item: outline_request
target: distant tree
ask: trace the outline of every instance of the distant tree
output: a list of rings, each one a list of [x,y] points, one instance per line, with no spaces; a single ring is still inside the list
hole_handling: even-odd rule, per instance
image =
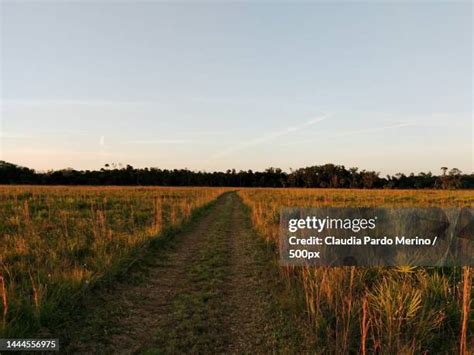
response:
[[[223,186],[256,187],[296,187],[319,188],[396,188],[400,189],[413,188],[433,188],[452,189],[463,188],[470,189],[474,188],[474,174],[463,174],[459,169],[454,168],[448,171],[448,167],[443,167],[441,176],[434,176],[431,172],[407,175],[399,173],[381,178],[379,172],[361,170],[355,167],[347,169],[343,165],[328,164],[311,166],[297,169],[290,169],[290,173],[286,173],[282,169],[273,167],[268,168],[263,171],[238,171],[229,168],[226,172],[217,172],[193,171],[186,169],[163,170],[156,167],[139,169],[129,165],[124,166],[115,163],[107,164],[98,171],[89,170],[79,171],[69,168],[55,171],[39,172],[0,160],[0,184],[35,184],[102,185],[149,185],[172,186]]]
[[[368,189],[375,187],[377,180],[379,176],[379,173],[376,173],[371,171],[367,171],[363,170],[361,173],[362,178],[363,188],[370,188]]]
[[[456,168],[452,168],[449,172],[449,177],[448,186],[450,189],[454,189],[459,188],[462,186],[462,171]]]
[[[356,167],[352,167],[348,169],[351,177],[350,187],[354,188],[356,187],[360,187],[358,177],[358,168]]]
[[[439,187],[442,189],[448,189],[450,186],[450,178],[447,174],[448,167],[441,167],[442,173],[442,175],[438,178],[437,187]]]

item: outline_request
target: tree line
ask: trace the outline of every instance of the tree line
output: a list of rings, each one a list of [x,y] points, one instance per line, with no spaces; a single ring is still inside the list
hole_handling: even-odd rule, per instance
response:
[[[286,172],[279,168],[269,168],[263,171],[241,170],[230,169],[224,172],[193,171],[185,169],[135,168],[131,165],[119,166],[106,164],[101,170],[82,170],[66,169],[40,172],[0,160],[0,184],[72,185],[132,185],[155,186],[221,186],[244,187],[294,187],[317,188],[368,188],[421,189],[474,189],[474,174],[463,174],[459,169],[442,167],[440,175],[433,175],[432,172],[406,175],[401,173],[383,177],[377,172],[345,167],[341,165],[328,164],[311,166]]]

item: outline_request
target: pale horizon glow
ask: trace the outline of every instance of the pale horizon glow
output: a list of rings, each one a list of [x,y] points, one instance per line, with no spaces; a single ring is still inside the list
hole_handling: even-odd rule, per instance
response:
[[[472,2],[383,3],[379,1],[348,3],[269,3],[247,2],[214,3],[118,2],[22,2],[4,1],[0,3],[1,41],[0,64],[0,159],[43,171],[51,169],[100,169],[106,164],[119,163],[136,167],[185,168],[208,171],[225,170],[263,170],[269,167],[294,168],[331,163],[389,174],[428,172],[439,173],[442,165],[473,173],[474,161],[472,99]]]

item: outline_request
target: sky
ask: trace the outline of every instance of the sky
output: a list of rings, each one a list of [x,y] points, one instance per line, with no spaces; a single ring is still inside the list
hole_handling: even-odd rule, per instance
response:
[[[472,109],[473,47],[471,2],[263,2],[259,1],[231,2],[84,1],[0,1],[0,90],[0,159],[40,170],[68,168],[99,169],[107,163],[130,164],[136,167],[187,168],[194,170],[263,169],[273,166],[285,169],[332,163],[390,174],[431,171],[437,174],[442,166],[456,167],[467,173],[474,171]]]

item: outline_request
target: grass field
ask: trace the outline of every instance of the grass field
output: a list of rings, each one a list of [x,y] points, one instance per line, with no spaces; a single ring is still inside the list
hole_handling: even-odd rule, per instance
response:
[[[306,309],[316,332],[321,340],[321,348],[332,353],[362,352],[371,353],[405,353],[414,354],[426,352],[455,353],[459,351],[463,318],[469,317],[467,326],[470,331],[469,348],[474,349],[473,329],[474,323],[472,306],[466,310],[466,292],[461,268],[413,268],[409,267],[387,268],[293,268],[289,267],[282,270],[283,276],[301,285],[305,293]],[[282,206],[293,207],[461,207],[474,205],[474,193],[470,191],[392,190],[354,190],[246,189],[239,192],[245,203],[251,207],[253,224],[262,236],[270,243],[278,243],[279,210]],[[470,276],[467,267],[463,274]]]
[[[251,348],[257,352],[285,350],[292,353],[305,341],[318,353],[460,353],[462,345],[473,350],[474,325],[469,268],[286,268],[276,266],[279,215],[280,207],[357,207],[461,207],[474,205],[474,193],[470,191],[285,189],[241,189],[219,198],[209,215],[191,228],[186,238],[176,240],[176,251],[164,251],[142,277],[145,286],[126,285],[113,292],[104,304],[90,305],[91,313],[110,312],[84,338],[98,338],[100,329],[111,339],[125,339],[119,332],[133,332],[133,314],[117,315],[117,311],[127,308],[124,299],[136,305],[136,318],[149,328],[159,327],[152,332],[128,337],[130,344],[143,341],[139,349],[206,352],[229,349],[236,352],[249,350],[251,335],[267,339]],[[49,187],[6,186],[0,188],[0,337],[41,335],[46,329],[55,327],[63,320],[65,311],[106,281],[114,281],[114,275],[127,272],[149,243],[168,234],[176,234],[190,221],[192,214],[232,189],[204,188]],[[253,252],[252,238],[266,241],[272,262],[264,252]],[[277,292],[278,281],[262,280],[262,275],[272,275],[272,269],[291,292]],[[300,308],[282,307],[285,297],[293,297]],[[304,330],[293,334],[287,329],[295,319]],[[173,332],[161,330],[163,325],[176,327]],[[171,262],[163,267],[161,257]],[[108,331],[112,323],[122,325]],[[226,334],[225,327],[235,329]]]
[[[149,188],[95,187],[14,187],[0,187],[0,235],[2,239],[0,246],[0,293],[1,303],[0,336],[22,336],[31,335],[60,316],[62,307],[68,307],[83,293],[97,282],[112,275],[134,261],[133,254],[156,236],[173,228],[177,228],[189,218],[193,210],[215,199],[224,190],[216,188]]]

